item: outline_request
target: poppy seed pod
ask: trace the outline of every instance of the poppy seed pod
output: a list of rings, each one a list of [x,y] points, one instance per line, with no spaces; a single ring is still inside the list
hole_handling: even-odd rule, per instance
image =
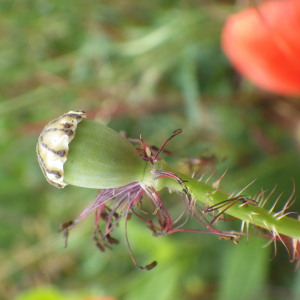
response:
[[[137,181],[144,181],[146,172],[150,176],[149,163],[141,158],[134,147],[123,137],[113,130],[98,122],[85,119],[86,115],[84,112],[70,111],[51,122],[46,125],[39,138],[37,146],[37,150],[38,160],[42,170],[48,182],[57,187],[62,188],[68,184],[87,188],[106,189],[119,187]]]

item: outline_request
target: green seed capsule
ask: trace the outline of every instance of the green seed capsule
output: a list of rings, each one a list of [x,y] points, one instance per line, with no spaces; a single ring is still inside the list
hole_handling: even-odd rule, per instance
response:
[[[134,147],[124,138],[111,129],[95,121],[87,120],[84,112],[75,112],[71,111],[46,125],[39,138],[37,149],[38,160],[44,174],[49,182],[59,188],[62,188],[68,184],[88,188],[106,189],[119,187],[137,181],[143,181],[145,175],[146,169],[149,170],[149,163],[141,159]]]

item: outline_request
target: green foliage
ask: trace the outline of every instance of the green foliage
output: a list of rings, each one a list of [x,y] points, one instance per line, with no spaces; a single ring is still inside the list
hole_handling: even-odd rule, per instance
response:
[[[40,287],[35,289],[29,290],[23,293],[16,298],[16,300],[66,300],[66,297],[58,290],[52,287],[48,287],[44,286],[46,287]]]
[[[221,275],[221,284],[219,292],[219,299],[222,300],[238,299],[242,300],[253,299],[265,299],[264,282],[266,281],[267,273],[268,258],[270,254],[270,249],[262,248],[263,244],[263,240],[258,238],[253,237],[249,242],[243,242],[237,247],[226,251],[224,263]]]

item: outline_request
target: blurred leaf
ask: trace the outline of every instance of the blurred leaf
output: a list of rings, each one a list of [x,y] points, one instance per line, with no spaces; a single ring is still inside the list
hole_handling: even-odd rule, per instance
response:
[[[221,300],[227,300],[238,299],[243,300],[258,299],[265,300],[264,289],[269,263],[269,248],[262,248],[264,242],[260,238],[250,237],[248,242],[244,242],[236,246],[232,244],[232,247],[227,247],[223,257],[223,262],[221,272],[220,289],[218,299]]]
[[[40,287],[33,289],[27,291],[18,296],[15,300],[65,300],[67,299],[65,295],[63,295],[60,291],[53,287],[43,286],[45,287]]]

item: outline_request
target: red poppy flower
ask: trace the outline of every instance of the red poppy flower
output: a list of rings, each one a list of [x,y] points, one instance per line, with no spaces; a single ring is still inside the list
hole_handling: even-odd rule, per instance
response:
[[[259,6],[246,9],[229,17],[224,26],[222,36],[222,44],[223,50],[233,65],[240,73],[262,89],[275,93],[283,95],[293,95],[300,94],[300,0],[274,0],[265,2]]]

